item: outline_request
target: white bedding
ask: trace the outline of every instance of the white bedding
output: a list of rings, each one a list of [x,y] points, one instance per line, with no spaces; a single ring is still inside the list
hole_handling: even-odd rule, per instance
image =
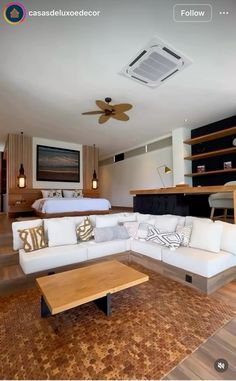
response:
[[[39,212],[46,213],[58,213],[73,212],[77,212],[95,210],[108,210],[112,207],[110,203],[107,199],[97,198],[43,198],[35,201],[31,206]]]

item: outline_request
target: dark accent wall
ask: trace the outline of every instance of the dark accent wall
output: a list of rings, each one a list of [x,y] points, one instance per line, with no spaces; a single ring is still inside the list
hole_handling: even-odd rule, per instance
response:
[[[223,169],[223,163],[226,161],[232,161],[232,167],[236,169],[236,155],[235,153],[229,154],[196,160],[192,162],[192,172],[197,172],[197,165],[205,165],[205,171],[212,171],[216,170]],[[232,142],[236,135],[231,135],[211,141],[200,143],[192,146],[192,155],[213,151],[215,150],[233,147]],[[220,131],[232,127],[236,126],[236,116],[233,116],[201,127],[195,129],[191,131],[191,137],[193,138],[215,132]],[[197,177],[193,177],[193,186],[197,186],[199,185],[203,186],[208,185],[222,185],[229,181],[236,180],[236,173],[229,173],[225,173],[204,175]]]

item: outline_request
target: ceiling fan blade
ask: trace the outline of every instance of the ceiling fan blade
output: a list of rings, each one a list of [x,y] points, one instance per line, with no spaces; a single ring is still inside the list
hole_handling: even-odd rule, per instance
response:
[[[123,103],[121,104],[113,105],[113,108],[116,112],[121,113],[122,113],[129,110],[133,107],[131,104]]]
[[[81,114],[83,115],[93,115],[102,114],[105,112],[101,111],[91,111],[89,112],[85,112]]]
[[[101,115],[98,121],[101,125],[102,124],[108,121],[110,117],[110,115],[103,115],[105,114]]]
[[[116,113],[114,114],[109,115],[111,116],[111,117],[120,121],[127,121],[129,120],[129,116],[124,113]]]
[[[100,100],[96,100],[96,104],[100,109],[105,110],[112,110],[113,108],[114,107],[105,102]]]

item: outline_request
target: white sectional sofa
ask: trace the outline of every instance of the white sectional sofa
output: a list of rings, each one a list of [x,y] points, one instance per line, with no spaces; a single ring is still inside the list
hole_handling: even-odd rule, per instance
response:
[[[163,231],[168,229],[172,230],[177,225],[182,227],[192,225],[192,234],[189,246],[181,246],[177,248],[167,247],[148,240],[136,233],[125,239],[115,239],[110,241],[100,242],[93,240],[71,244],[56,245],[55,241],[53,246],[29,252],[24,251],[22,241],[19,236],[19,230],[40,225],[44,226],[45,235],[48,236],[48,219],[26,220],[12,223],[13,236],[13,250],[19,250],[19,259],[21,267],[25,274],[30,274],[59,268],[88,261],[95,260],[120,253],[126,253],[129,260],[134,261],[170,277],[178,280],[209,294],[224,284],[236,278],[236,225],[218,222],[212,222],[211,220],[192,217],[170,216],[172,215],[158,216],[135,213],[119,213],[100,216],[93,215],[89,217],[94,227],[114,226],[120,224],[126,225],[131,222],[137,227],[137,231],[140,232],[140,226],[161,226]],[[83,221],[84,217],[63,217],[49,220],[52,227],[53,222],[68,221],[74,228]],[[201,228],[204,233],[201,240]],[[209,251],[203,248],[209,246]],[[199,232],[196,230],[199,224]]]

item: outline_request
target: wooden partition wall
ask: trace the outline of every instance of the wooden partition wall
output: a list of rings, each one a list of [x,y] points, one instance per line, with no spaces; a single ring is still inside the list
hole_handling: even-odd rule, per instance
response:
[[[19,173],[20,164],[23,163],[24,168],[27,181],[27,188],[32,188],[32,137],[27,136],[23,136],[23,140],[21,135],[9,134],[8,137],[5,150],[5,155],[7,162],[7,189],[17,188],[17,177]]]
[[[98,193],[98,191],[94,191],[91,189],[92,183],[92,179],[94,168],[94,147],[92,146],[83,146],[83,186],[84,190],[91,191],[88,193]],[[95,169],[98,176],[98,159],[99,153],[98,148],[95,148]]]

